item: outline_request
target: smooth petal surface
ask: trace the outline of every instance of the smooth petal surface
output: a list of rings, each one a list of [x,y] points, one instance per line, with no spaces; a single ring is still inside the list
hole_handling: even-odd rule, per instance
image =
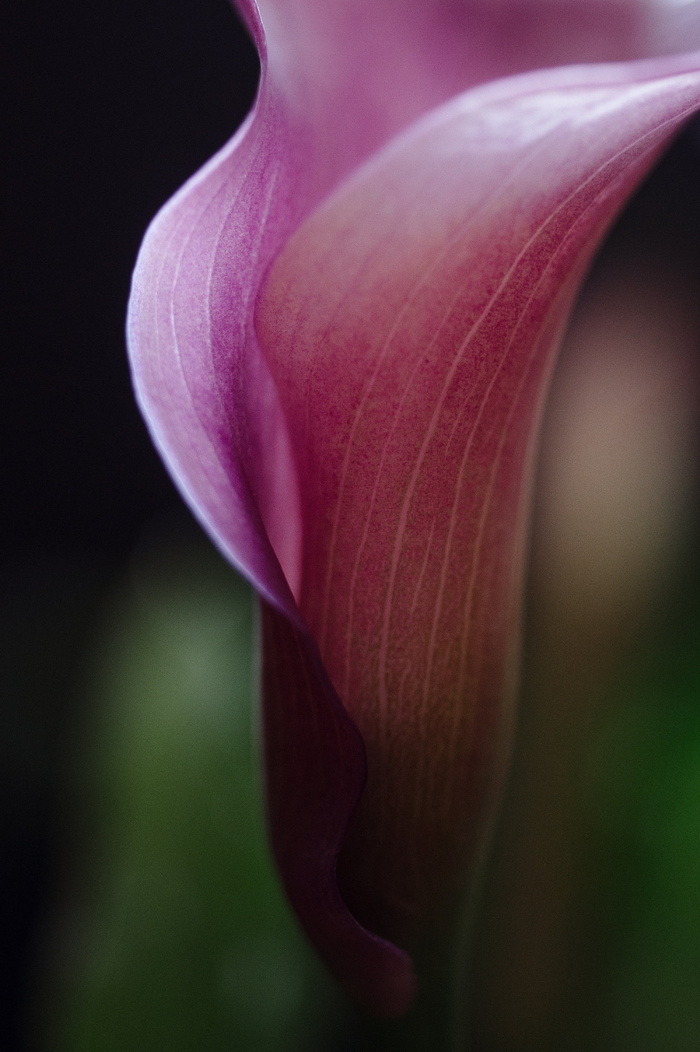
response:
[[[239,7],[261,54],[262,78],[257,107],[244,128],[159,214],[146,236],[135,271],[127,330],[136,391],[156,442],[185,497],[218,544],[263,595],[295,617],[291,594],[299,587],[300,526],[297,489],[287,447],[284,420],[251,327],[252,308],[264,273],[285,240],[311,208],[363,159],[414,118],[475,82],[536,65],[646,55],[661,41],[670,49],[697,30],[697,15],[685,16],[680,34],[677,19],[649,20],[649,3],[616,0],[406,0],[397,19],[395,0],[380,0],[370,5],[358,0],[261,0],[239,0]],[[657,14],[663,0],[651,4]]]
[[[269,0],[240,0],[239,8],[261,54],[262,81],[255,113],[234,140],[166,206],[151,226],[141,251],[134,276],[127,330],[137,394],[157,444],[190,505],[223,550],[265,596],[294,616],[289,588],[298,589],[299,521],[297,492],[277,400],[250,328],[252,308],[262,276],[282,244],[308,210],[356,165],[410,121],[474,82],[538,65],[645,55],[657,42],[658,28],[651,33],[645,4],[625,0],[405,0],[398,19],[394,0],[379,0],[371,5],[355,0]],[[665,20],[665,47],[678,43]],[[287,573],[282,578],[269,541]]]
[[[473,85],[520,72],[559,65],[632,60],[700,46],[700,4],[695,0],[399,0],[259,0],[271,65],[278,75],[290,108],[306,118],[326,144],[317,177],[329,185],[415,119]]]
[[[573,62],[592,62],[638,58],[654,51],[645,4],[635,0],[400,0],[372,0],[371,5],[362,0],[259,0],[272,67],[279,72],[289,106],[312,124],[325,143],[319,176],[327,186],[386,142],[394,133],[439,104],[475,84],[524,70]]]
[[[302,492],[303,557],[300,608],[317,642],[330,679],[363,736],[368,758],[368,782],[341,857],[340,885],[362,923],[409,949],[418,944],[427,924],[441,922],[478,852],[499,790],[511,721],[527,509],[539,416],[553,357],[584,270],[607,225],[683,120],[700,106],[700,54],[688,58],[617,66],[573,67],[506,80],[464,94],[403,136],[349,180],[303,224],[282,251],[265,285],[256,318],[260,342],[277,382],[290,431]],[[272,687],[268,702],[284,722],[285,708]]]
[[[301,212],[303,192],[294,174],[295,138],[281,103],[272,90],[262,90],[255,116],[236,138],[163,209],[146,234],[134,275],[128,322],[128,340],[137,395],[156,443],[189,503],[224,551],[262,594],[295,616],[295,607],[288,582],[294,587],[299,530],[295,483],[285,452],[285,430],[274,392],[252,332],[252,309],[262,274]],[[285,565],[286,580],[277,558]]]
[[[298,630],[280,612],[265,604],[262,611],[263,667],[263,722],[267,783],[267,800],[272,843],[287,893],[312,942],[349,993],[376,1015],[397,1015],[405,1011],[415,994],[416,984],[410,959],[405,953],[361,925],[350,912],[337,884],[336,869],[339,851],[348,821],[363,787],[366,769],[364,744],[332,689],[312,638]]]
[[[265,75],[254,116],[237,137],[165,207],[149,229],[135,270],[129,313],[128,338],[136,392],[154,439],[186,499],[219,546],[267,602],[262,631],[275,634],[278,663],[265,669],[287,714],[277,735],[274,706],[264,716],[269,771],[276,771],[278,750],[295,768],[289,785],[286,766],[268,786],[268,806],[273,817],[279,811],[277,783],[284,782],[284,807],[289,829],[276,820],[276,847],[291,900],[310,933],[336,964],[336,974],[375,1010],[401,1011],[413,994],[414,979],[407,955],[360,927],[339,895],[334,870],[342,837],[365,782],[364,750],[359,734],[328,683],[313,643],[302,623],[292,594],[299,585],[300,510],[284,424],[277,397],[253,330],[253,307],[262,275],[284,239],[310,205],[315,168],[301,164],[314,158],[314,140],[305,121],[298,125],[273,82]],[[256,10],[250,5],[247,20],[261,50],[264,42]],[[283,692],[279,676],[288,675]]]
[[[412,978],[406,956],[359,926],[338,893],[334,868],[348,821],[362,790],[365,774],[363,742],[331,684],[295,598],[315,587],[301,581],[312,551],[329,551],[317,534],[304,540],[309,508],[303,509],[286,417],[253,325],[253,311],[265,273],[293,232],[330,191],[402,127],[454,93],[484,79],[537,64],[630,57],[654,51],[645,30],[644,5],[613,0],[408,0],[399,7],[391,0],[262,0],[240,0],[239,6],[261,54],[262,78],[256,109],[241,132],[163,210],[148,231],[136,269],[129,315],[129,345],[137,394],[155,440],[188,502],[220,547],[253,584],[268,605],[263,627],[267,640],[265,721],[273,837],[287,889],[300,917],[342,979],[373,1007],[399,1011],[411,994]],[[478,585],[484,593],[501,587],[497,576]],[[482,273],[479,259],[469,274],[469,282]],[[484,754],[492,746],[484,723]],[[445,217],[446,234],[459,221]],[[525,136],[531,115],[522,113]],[[328,463],[337,464],[337,447]]]

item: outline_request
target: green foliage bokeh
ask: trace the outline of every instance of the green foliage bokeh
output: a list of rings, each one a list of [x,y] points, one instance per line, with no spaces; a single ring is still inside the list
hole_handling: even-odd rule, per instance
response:
[[[73,808],[82,815],[76,840],[84,857],[70,878],[74,886],[64,925],[72,933],[60,943],[60,996],[55,993],[48,1047],[69,1052],[232,1050],[305,1052],[321,1046],[335,1008],[334,991],[305,944],[286,905],[269,857],[264,827],[257,740],[253,718],[254,606],[249,589],[200,537],[145,544],[133,562],[127,582],[100,630],[91,672],[86,735],[72,759]]]

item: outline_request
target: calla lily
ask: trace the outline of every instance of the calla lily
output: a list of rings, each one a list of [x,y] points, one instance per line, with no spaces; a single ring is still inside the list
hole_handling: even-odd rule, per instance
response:
[[[255,109],[240,132],[159,214],[146,236],[135,273],[127,330],[137,394],[156,443],[196,516],[262,598],[264,750],[271,840],[289,897],[308,933],[336,975],[357,998],[380,1013],[402,1013],[415,993],[411,956],[451,920],[478,872],[506,768],[516,692],[520,609],[529,502],[539,424],[553,362],[571,307],[596,247],[616,214],[684,121],[700,106],[700,52],[674,53],[693,45],[691,7],[607,0],[257,0],[237,0],[260,54],[263,73]]]

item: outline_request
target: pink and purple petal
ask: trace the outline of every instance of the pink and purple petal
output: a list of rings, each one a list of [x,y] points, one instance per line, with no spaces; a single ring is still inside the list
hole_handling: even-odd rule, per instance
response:
[[[300,604],[334,688],[361,733],[367,751],[368,783],[341,853],[340,884],[355,914],[370,929],[412,951],[431,925],[440,926],[477,861],[500,789],[512,722],[528,505],[539,419],[552,364],[572,303],[595,248],[616,213],[684,120],[700,106],[700,53],[689,57],[624,65],[571,67],[504,80],[466,93],[412,128],[347,180],[296,232],[280,254],[264,287],[257,314],[258,332],[286,413],[300,481],[303,547]],[[269,692],[265,700],[284,721],[286,707]],[[295,735],[296,711],[285,732]]]
[[[381,1012],[401,1012],[412,995],[413,979],[407,955],[355,920],[339,890],[336,871],[346,831],[365,782],[365,744],[369,749],[370,783],[342,857],[343,887],[361,917],[383,934],[411,937],[417,903],[432,906],[482,840],[482,822],[498,790],[508,725],[529,472],[539,409],[555,345],[586,261],[607,222],[698,96],[697,62],[599,68],[507,81],[465,95],[382,153],[391,136],[461,90],[486,79],[541,64],[633,57],[653,52],[642,5],[612,0],[405,0],[398,20],[391,0],[241,0],[240,8],[261,53],[263,73],[257,106],[243,130],[165,207],[148,232],[136,269],[129,318],[129,343],[137,393],[155,440],[188,502],[218,544],[264,598],[264,716],[272,838],[290,899],[331,967],[359,999]],[[259,311],[262,354],[253,316],[269,268],[284,249]],[[426,872],[421,854],[437,846],[434,871]],[[387,829],[388,866],[374,838]],[[402,782],[414,774],[422,781],[412,796]],[[378,895],[361,886],[377,872]],[[422,842],[427,813],[436,819]]]

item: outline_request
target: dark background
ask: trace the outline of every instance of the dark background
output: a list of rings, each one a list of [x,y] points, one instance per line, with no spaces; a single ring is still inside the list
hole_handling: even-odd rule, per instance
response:
[[[113,580],[153,518],[182,515],[179,499],[154,451],[133,400],[124,345],[124,320],[131,272],[143,232],[157,209],[233,132],[249,109],[258,79],[257,55],[227,0],[143,0],[139,3],[31,0],[2,6],[0,17],[0,89],[3,135],[0,156],[0,249],[3,291],[0,402],[0,486],[4,505],[0,521],[0,704],[3,712],[0,739],[0,1042],[7,1050],[24,1047],[22,1017],[46,912],[50,909],[59,847],[57,789],[65,747],[81,718],[76,699],[86,632]]]
[[[257,55],[226,0],[147,0],[137,5],[71,0],[68,4],[41,2],[5,6],[1,18],[4,145],[2,152],[2,272],[7,285],[3,316],[2,451],[2,485],[8,503],[1,523],[3,548],[89,551],[116,557],[128,549],[143,520],[173,497],[134,406],[125,362],[123,328],[130,274],[144,229],[157,209],[231,135],[250,107],[257,79]]]

